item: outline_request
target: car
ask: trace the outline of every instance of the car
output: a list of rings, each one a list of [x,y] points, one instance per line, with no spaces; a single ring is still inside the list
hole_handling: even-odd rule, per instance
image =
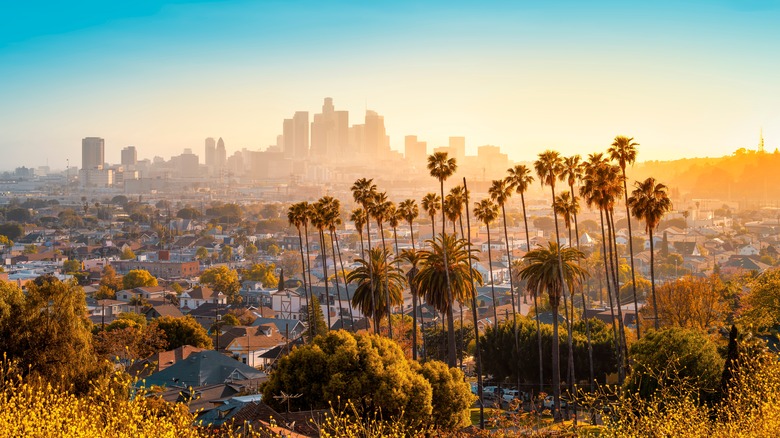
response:
[[[552,396],[546,396],[543,402],[543,408],[548,409],[553,409],[554,405],[554,397]],[[567,406],[567,402],[563,399],[560,399],[560,407],[563,408]]]
[[[498,398],[499,392],[499,390],[497,386],[487,386],[483,388],[483,396],[487,398]]]
[[[516,399],[520,399],[522,398],[522,394],[523,393],[518,390],[511,389],[507,390],[504,390],[502,396],[503,400],[507,402],[511,402]]]

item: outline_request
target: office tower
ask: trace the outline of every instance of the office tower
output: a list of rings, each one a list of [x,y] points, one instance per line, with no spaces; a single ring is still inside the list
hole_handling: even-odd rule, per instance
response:
[[[452,159],[455,158],[458,163],[462,163],[465,158],[465,137],[459,137],[449,137],[449,146]]]
[[[348,111],[335,111],[334,108],[332,98],[325,98],[321,114],[315,114],[311,126],[311,155],[331,160],[337,158],[339,154],[345,153],[348,145]]]
[[[308,158],[309,148],[309,129],[308,112],[299,112],[295,113],[292,119],[285,119],[283,123],[283,137],[284,157],[291,158],[297,160],[302,160]]]
[[[122,149],[121,154],[121,164],[124,166],[135,166],[137,163],[137,152],[135,146],[129,146]]]
[[[405,137],[405,157],[407,162],[417,167],[421,167],[426,165],[427,155],[427,143],[419,141],[416,135],[409,135]]]
[[[294,154],[294,143],[293,139],[294,135],[293,124],[293,119],[284,119],[283,124],[283,132],[281,142],[281,144],[285,159],[286,158],[293,158]]]
[[[216,144],[213,138],[210,137],[205,139],[205,165],[211,168],[215,167],[216,148]]]
[[[225,145],[223,139],[220,137],[217,142],[215,153],[215,167],[219,173],[226,168],[227,155]]]
[[[383,116],[378,115],[375,111],[367,110],[365,118],[363,152],[368,156],[374,158],[383,158],[387,156],[389,152],[389,139],[386,133]]]
[[[104,154],[104,139],[96,137],[88,137],[83,139],[82,140],[82,169],[90,169],[104,166],[105,161]]]
[[[193,151],[188,148],[178,157],[178,169],[180,177],[191,178],[195,178],[200,176],[199,161],[199,157],[191,152]]]

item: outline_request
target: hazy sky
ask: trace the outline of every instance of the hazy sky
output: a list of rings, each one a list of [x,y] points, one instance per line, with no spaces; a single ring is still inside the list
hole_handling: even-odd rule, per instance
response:
[[[384,115],[393,148],[403,150],[403,135],[416,134],[431,147],[445,144],[449,135],[465,135],[468,149],[485,144],[500,145],[515,160],[533,159],[539,151],[553,147],[565,154],[588,153],[604,149],[616,134],[632,135],[641,144],[639,160],[725,155],[740,147],[755,148],[762,126],[768,150],[780,146],[780,9],[774,1],[715,1],[593,2],[569,1],[441,2],[226,1],[29,1],[4,3],[0,33],[0,169],[44,164],[64,169],[66,159],[79,166],[81,137],[105,137],[107,161],[118,162],[120,148],[135,144],[142,158],[177,155],[188,146],[203,158],[203,141],[206,136],[223,137],[229,153],[242,148],[265,149],[281,131],[282,120],[297,110],[320,112],[323,97],[333,97],[336,108],[350,110],[350,124],[361,123],[366,107]]]

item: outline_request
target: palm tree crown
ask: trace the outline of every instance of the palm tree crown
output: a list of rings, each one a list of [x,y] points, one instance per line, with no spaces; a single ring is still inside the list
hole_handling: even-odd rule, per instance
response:
[[[664,184],[656,183],[655,179],[651,177],[642,182],[636,181],[635,187],[629,200],[629,206],[633,215],[637,218],[646,222],[646,231],[650,231],[656,228],[664,214],[672,209],[672,203],[667,194],[667,188]]]
[[[448,177],[452,176],[457,169],[457,166],[455,158],[448,158],[448,154],[445,152],[436,152],[428,157],[428,162],[427,167],[431,176],[437,179],[441,182],[445,181]]]
[[[397,265],[397,261],[389,262],[389,252],[379,247],[371,250],[367,259],[361,258],[354,260],[359,266],[347,275],[347,282],[352,283],[357,283],[352,300],[352,305],[360,309],[362,313],[368,317],[373,318],[375,327],[378,327],[379,321],[388,314],[387,302],[385,298],[389,296],[391,305],[399,305],[403,302],[402,293],[405,283],[405,278],[402,271]]]
[[[611,160],[617,161],[622,170],[625,171],[627,164],[632,164],[636,161],[637,152],[636,147],[640,145],[632,140],[635,139],[624,136],[616,136],[612,144],[608,150],[609,155]]]
[[[484,199],[475,203],[474,210],[474,214],[476,218],[482,222],[487,226],[496,220],[498,216],[498,206],[489,199]]]
[[[546,294],[553,308],[557,309],[564,290],[564,281],[570,290],[579,285],[588,274],[586,270],[577,264],[577,260],[584,258],[584,254],[575,248],[567,247],[560,249],[556,243],[550,241],[546,248],[541,246],[527,253],[524,257],[525,264],[519,272],[520,278],[527,281],[529,289],[537,295]],[[563,270],[563,283],[560,274],[560,270]]]

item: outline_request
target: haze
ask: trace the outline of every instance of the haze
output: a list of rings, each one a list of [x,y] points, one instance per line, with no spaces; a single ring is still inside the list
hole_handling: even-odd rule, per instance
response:
[[[55,169],[79,162],[82,137],[105,137],[107,162],[118,162],[120,148],[135,144],[144,157],[177,155],[185,148],[201,149],[205,136],[224,137],[230,153],[241,148],[264,149],[282,132],[282,120],[297,111],[317,112],[325,96],[333,97],[337,105],[360,118],[367,107],[384,115],[392,149],[403,150],[404,135],[413,134],[433,147],[446,144],[449,136],[466,136],[470,149],[483,144],[499,145],[514,160],[532,160],[543,149],[554,148],[567,155],[604,149],[619,133],[635,137],[642,146],[639,161],[726,155],[741,147],[756,147],[761,129],[769,152],[780,146],[780,61],[775,54],[780,38],[780,14],[772,2],[655,2],[651,5],[628,5],[623,2],[494,2],[480,6],[464,2],[279,2],[236,1],[218,2],[89,2],[20,2],[4,6],[6,18],[0,32],[0,149],[3,169],[47,164]]]

